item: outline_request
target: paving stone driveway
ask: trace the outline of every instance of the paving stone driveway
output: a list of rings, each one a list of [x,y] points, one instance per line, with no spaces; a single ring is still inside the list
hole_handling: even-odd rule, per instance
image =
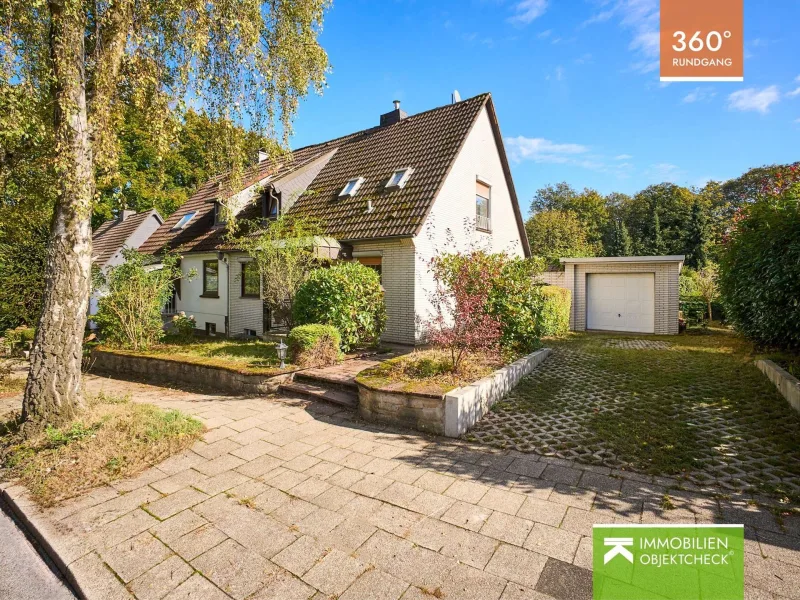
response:
[[[746,579],[749,599],[800,598],[800,522],[793,517],[780,526],[770,513],[735,498],[721,503],[711,497],[683,492],[671,494],[675,509],[662,510],[663,482],[601,467],[582,467],[565,460],[500,450],[364,424],[351,413],[325,404],[294,400],[225,398],[89,377],[88,391],[129,392],[134,398],[196,414],[209,428],[205,441],[128,481],[121,481],[44,513],[29,508],[89,597],[156,599],[379,599],[576,600],[591,598],[591,525],[618,521],[704,523],[719,520],[747,524]],[[6,490],[25,504],[20,488]]]

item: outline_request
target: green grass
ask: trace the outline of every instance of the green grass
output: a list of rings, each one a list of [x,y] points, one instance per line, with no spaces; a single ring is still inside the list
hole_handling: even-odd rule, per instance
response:
[[[103,347],[102,350],[120,354],[151,357],[166,360],[211,366],[248,374],[271,375],[294,370],[298,367],[287,363],[285,370],[278,369],[280,364],[275,347],[275,343],[258,340],[214,339],[200,339],[187,342],[175,342],[171,341],[153,347],[147,351],[137,352]]]
[[[165,410],[149,404],[135,403],[123,398],[101,394],[88,400],[86,409],[79,418],[62,427],[49,427],[39,435],[30,439],[23,438],[19,430],[20,420],[18,415],[9,421],[0,425],[0,473],[4,479],[18,481],[26,487],[37,502],[44,506],[50,506],[81,494],[90,489],[121,478],[130,477],[188,447],[203,434],[204,426],[198,420],[177,410]]]
[[[511,415],[521,413],[539,415],[544,422],[569,412],[585,434],[579,444],[588,448],[608,448],[627,466],[655,475],[679,475],[703,469],[735,472],[734,457],[743,457],[769,465],[778,465],[781,477],[800,482],[800,417],[753,364],[756,354],[751,344],[726,329],[693,329],[681,336],[634,336],[670,343],[668,350],[631,350],[608,346],[608,339],[624,339],[624,335],[572,334],[561,340],[545,341],[557,353],[492,410]],[[779,485],[774,486],[765,480],[758,484],[766,493],[790,494]],[[747,473],[754,482],[759,473]]]

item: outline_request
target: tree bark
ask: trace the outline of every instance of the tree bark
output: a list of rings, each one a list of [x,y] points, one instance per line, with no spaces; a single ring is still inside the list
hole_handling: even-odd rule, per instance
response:
[[[91,205],[94,193],[93,159],[87,120],[84,50],[85,14],[80,0],[49,0],[48,5],[51,16],[49,42],[53,73],[54,124],[57,164],[60,185],[53,218],[45,268],[45,287],[43,309],[30,358],[31,366],[23,401],[23,431],[29,436],[47,425],[58,425],[72,419],[83,407],[81,383],[82,346],[90,291],[91,271]]]

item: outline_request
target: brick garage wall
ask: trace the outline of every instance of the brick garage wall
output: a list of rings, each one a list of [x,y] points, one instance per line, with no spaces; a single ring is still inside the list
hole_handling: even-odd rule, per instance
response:
[[[626,263],[596,263],[567,265],[565,287],[571,289],[573,300],[571,320],[571,328],[576,331],[586,331],[586,275],[594,273],[654,273],[655,285],[655,335],[678,334],[679,289],[679,276],[678,263]],[[572,278],[568,277],[572,270]]]
[[[402,238],[357,242],[353,244],[353,253],[369,253],[374,256],[381,256],[382,274],[382,284],[384,288],[387,313],[387,324],[382,339],[388,342],[413,344],[415,340],[414,285],[415,249],[410,238]]]
[[[538,276],[539,280],[545,284],[560,287],[566,287],[565,282],[565,271],[545,271]]]
[[[242,264],[247,260],[245,254],[234,254],[229,256],[230,283],[229,288],[229,313],[230,335],[234,337],[242,335],[245,328],[255,330],[259,336],[263,334],[263,311],[261,298],[242,298],[241,293],[241,284]]]

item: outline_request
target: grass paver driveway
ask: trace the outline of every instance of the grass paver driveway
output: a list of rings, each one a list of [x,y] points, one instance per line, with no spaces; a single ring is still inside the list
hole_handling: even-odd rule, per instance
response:
[[[752,346],[727,330],[693,330],[681,336],[635,336],[595,334],[573,334],[565,339],[546,342],[554,351],[544,364],[524,380],[469,433],[467,438],[500,447],[678,479],[686,488],[748,492],[795,504],[800,503],[800,417],[753,364]]]

